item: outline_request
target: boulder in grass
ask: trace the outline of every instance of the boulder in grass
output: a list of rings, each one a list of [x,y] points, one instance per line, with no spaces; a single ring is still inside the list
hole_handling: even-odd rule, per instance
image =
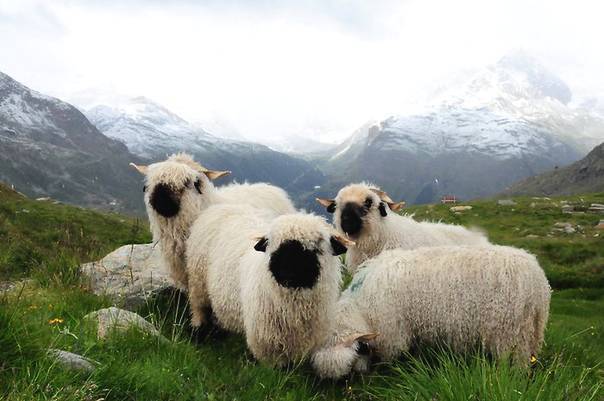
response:
[[[85,264],[81,267],[81,271],[90,289],[97,295],[106,295],[113,299],[116,304],[122,305],[128,309],[133,309],[143,304],[146,299],[164,290],[173,284],[165,267],[159,245],[147,244],[125,245],[112,252],[99,261]]]
[[[92,312],[85,316],[83,319],[97,324],[97,336],[100,340],[106,338],[109,333],[114,332],[124,332],[134,328],[146,334],[156,336],[161,336],[155,326],[136,313],[114,307],[110,307]]]
[[[453,212],[462,212],[467,211],[472,209],[472,206],[465,206],[462,205],[458,206],[454,206],[450,208],[450,211]]]
[[[514,200],[510,199],[502,199],[497,201],[498,205],[503,206],[513,206],[517,204]]]
[[[63,367],[70,369],[79,371],[92,372],[96,367],[99,363],[90,359],[77,354],[62,350],[58,349],[48,349],[48,356],[50,357]]]

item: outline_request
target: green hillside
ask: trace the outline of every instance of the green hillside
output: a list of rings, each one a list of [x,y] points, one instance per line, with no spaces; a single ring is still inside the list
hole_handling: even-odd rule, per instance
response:
[[[76,268],[79,262],[94,260],[123,244],[150,242],[147,222],[114,214],[103,213],[82,208],[60,204],[52,200],[32,200],[0,183],[0,281],[27,277],[32,274],[52,275],[57,264],[68,264]]]
[[[89,294],[80,283],[76,267],[80,261],[95,259],[122,244],[149,241],[146,223],[45,201],[28,200],[4,187],[0,187],[0,281],[20,282],[9,292],[0,292],[0,399],[8,401],[33,400],[417,400],[568,400],[595,401],[604,399],[604,289],[602,285],[603,240],[594,227],[599,217],[592,214],[561,214],[560,199],[548,200],[518,199],[516,206],[498,206],[495,201],[472,202],[473,209],[456,215],[443,205],[409,208],[420,219],[441,220],[483,227],[494,241],[525,247],[538,255],[555,287],[546,343],[537,363],[529,370],[512,367],[479,354],[461,356],[442,350],[430,349],[405,357],[396,363],[379,365],[371,374],[337,382],[317,380],[307,365],[276,369],[254,362],[246,351],[245,342],[240,336],[208,337],[193,342],[185,324],[187,313],[179,298],[167,295],[143,306],[138,312],[159,327],[169,343],[135,332],[98,341],[94,332],[82,319],[87,313],[110,305],[109,300]],[[47,348],[59,348],[82,354],[101,363],[93,373],[73,373],[58,366],[45,356]],[[557,221],[582,225],[576,233],[549,232]],[[577,210],[592,202],[604,203],[604,193],[584,197]],[[563,200],[580,202],[579,196]]]
[[[513,198],[514,205],[499,205],[497,200],[481,200],[458,204],[472,206],[471,210],[455,213],[450,210],[453,205],[434,205],[409,207],[404,213],[413,214],[416,220],[439,221],[479,228],[487,232],[492,242],[524,248],[537,256],[554,288],[589,287],[604,288],[604,230],[598,230],[595,226],[604,218],[604,214],[598,214],[587,211],[592,203],[604,204],[604,193],[550,198],[536,197],[523,197]],[[569,223],[574,232],[568,233],[560,226],[564,223]],[[568,210],[572,209],[572,213],[563,213],[563,207]]]

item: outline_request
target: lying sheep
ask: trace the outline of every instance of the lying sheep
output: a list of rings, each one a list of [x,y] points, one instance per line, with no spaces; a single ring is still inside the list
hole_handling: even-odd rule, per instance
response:
[[[472,231],[460,226],[439,223],[417,222],[408,216],[402,216],[394,213],[402,208],[404,202],[394,203],[387,194],[373,185],[362,183],[348,185],[340,190],[335,199],[327,199],[317,198],[318,202],[327,208],[327,212],[334,213],[334,224],[338,230],[351,238],[357,244],[349,250],[346,256],[346,266],[353,274],[359,265],[368,259],[378,255],[382,250],[399,248],[404,249],[414,249],[424,246],[467,245],[487,245],[488,241],[484,234]]]
[[[241,291],[246,339],[249,348],[257,359],[281,365],[302,359],[322,344],[330,324],[334,317],[334,307],[340,292],[341,275],[338,255],[344,253],[349,242],[334,234],[323,218],[313,215],[295,214],[277,217],[271,225],[266,236],[259,239],[254,249],[261,252],[249,253],[242,258],[242,265],[247,267],[242,272]]]
[[[231,172],[209,170],[197,163],[188,155],[182,153],[171,156],[165,161],[143,166],[131,165],[146,177],[144,199],[154,240],[159,242],[163,256],[168,267],[172,278],[177,286],[182,289],[187,288],[187,276],[185,268],[185,242],[189,235],[189,229],[202,210],[214,204],[228,203],[247,204],[270,211],[275,215],[294,212],[293,204],[284,191],[274,186],[262,183],[254,184],[233,184],[218,188],[215,188],[211,181],[229,174]]]
[[[499,357],[509,353],[521,364],[525,364],[539,351],[548,317],[550,297],[550,286],[535,257],[519,249],[500,246],[483,246],[479,247],[444,247],[422,248],[410,251],[389,250],[366,262],[338,301],[332,333],[327,339],[325,346],[313,355],[313,366],[322,378],[340,378],[354,369],[362,372],[368,368],[368,349],[372,349],[380,360],[392,360],[415,344],[445,344],[457,351],[466,351],[479,344],[487,352]]]

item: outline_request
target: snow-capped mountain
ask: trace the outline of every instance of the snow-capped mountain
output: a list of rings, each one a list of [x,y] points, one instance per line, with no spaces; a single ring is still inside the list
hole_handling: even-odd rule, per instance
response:
[[[595,115],[568,106],[573,94],[565,83],[525,54],[517,53],[503,58],[496,64],[467,78],[463,84],[440,91],[420,113],[392,116],[378,123],[370,123],[361,128],[332,152],[326,167],[332,188],[350,181],[369,180],[381,185],[396,198],[403,198],[410,202],[433,202],[441,195],[451,193],[463,198],[487,196],[501,191],[510,183],[554,167],[566,165],[582,157],[596,143],[601,142],[604,135],[604,122]]]
[[[208,168],[232,170],[231,180],[256,182],[261,181],[273,183],[287,189],[294,197],[312,190],[314,186],[323,184],[324,179],[323,174],[307,161],[273,150],[266,146],[255,143],[216,137],[197,125],[192,124],[161,106],[143,97],[138,97],[116,105],[98,105],[85,112],[89,118],[104,134],[125,144],[131,152],[139,156],[153,160],[161,160],[171,153],[184,151],[190,153],[199,161]]]
[[[105,105],[98,105],[85,112],[90,121],[104,134],[125,144],[131,152],[142,157],[151,158],[171,152],[180,143],[192,144],[206,140],[214,140],[212,136],[199,127],[193,125],[168,110],[164,107],[144,97],[135,97],[116,105],[109,106]]]
[[[564,81],[549,71],[534,58],[523,52],[515,52],[500,59],[497,63],[482,70],[456,85],[435,95],[431,100],[431,108],[451,107],[475,110],[485,109],[502,117],[525,120],[544,126],[553,135],[584,153],[588,152],[595,146],[604,140],[604,120],[602,116],[580,107],[571,106],[572,92]]]
[[[128,167],[128,162],[139,159],[130,153],[124,145],[103,135],[74,107],[60,100],[39,93],[24,86],[7,75],[0,72],[0,180],[12,185],[18,190],[30,196],[47,196],[70,203],[126,211],[143,211],[143,205],[138,188],[140,188],[140,177]]]

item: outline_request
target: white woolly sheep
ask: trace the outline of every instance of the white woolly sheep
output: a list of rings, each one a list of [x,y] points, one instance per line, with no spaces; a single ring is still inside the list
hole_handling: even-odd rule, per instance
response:
[[[300,361],[322,344],[333,317],[333,311],[340,292],[341,276],[340,261],[337,255],[344,253],[349,242],[335,234],[322,217],[305,214],[294,214],[277,217],[271,224],[267,234],[259,240],[255,247],[258,252],[245,255],[242,260],[242,275],[241,279],[243,311],[246,338],[249,349],[257,359],[281,366],[287,363]]]
[[[254,248],[258,234],[267,228],[272,216],[270,212],[244,205],[221,204],[211,206],[202,211],[192,227],[190,235],[186,242],[186,255],[188,280],[188,294],[191,311],[191,324],[195,327],[199,327],[207,321],[206,310],[210,306],[219,325],[224,329],[240,333],[244,331],[241,301],[240,286],[241,269],[248,268],[240,263],[242,258],[246,253],[257,253]]]
[[[231,172],[209,170],[197,163],[188,155],[182,153],[171,156],[165,161],[143,166],[131,165],[146,177],[144,199],[154,240],[159,242],[165,262],[176,285],[183,290],[187,287],[187,277],[185,267],[185,242],[189,235],[190,227],[203,209],[214,204],[226,203],[251,205],[270,211],[275,215],[290,213],[295,210],[291,201],[283,190],[274,186],[262,183],[254,184],[231,184],[223,187],[215,188],[211,181],[228,174]]]
[[[478,345],[497,358],[509,354],[520,364],[526,364],[540,349],[549,312],[550,288],[547,280],[535,257],[519,249],[500,246],[422,248],[410,251],[400,250],[388,250],[364,263],[338,302],[332,332],[324,347],[313,355],[312,363],[320,377],[339,378],[354,370],[362,371],[368,368],[368,349],[372,349],[380,360],[391,360],[409,349],[412,344],[444,344],[456,351],[466,351]]]
[[[361,263],[387,249],[414,249],[424,246],[469,245],[487,245],[488,241],[484,234],[469,230],[461,226],[438,223],[417,222],[408,216],[404,216],[394,213],[402,208],[404,202],[396,203],[383,191],[371,184],[362,183],[348,185],[340,190],[335,199],[327,199],[317,198],[318,202],[327,208],[327,212],[334,213],[334,226],[342,233],[350,237],[357,244],[348,250],[346,257],[346,263],[348,270],[354,273]]]

